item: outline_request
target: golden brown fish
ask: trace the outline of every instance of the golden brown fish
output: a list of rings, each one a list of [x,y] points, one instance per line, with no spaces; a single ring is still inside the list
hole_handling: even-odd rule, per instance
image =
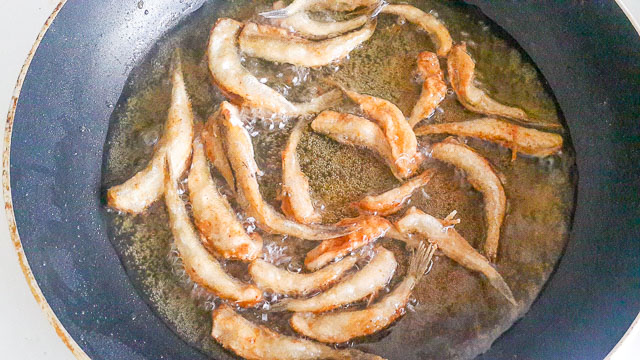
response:
[[[340,87],[345,94],[353,101],[358,104],[367,117],[379,125],[383,132],[387,141],[391,148],[391,152],[397,171],[402,178],[406,178],[412,176],[415,172],[419,163],[419,155],[417,149],[417,142],[416,137],[411,127],[400,110],[392,103],[384,99],[362,94]]]
[[[431,242],[435,243],[444,254],[461,265],[471,270],[479,272],[485,275],[493,287],[497,290],[513,305],[517,304],[509,287],[497,270],[493,268],[487,259],[476,251],[456,230],[451,227],[449,222],[444,222],[433,217],[413,207],[395,224],[397,229],[406,234],[416,233],[425,237]]]
[[[444,99],[447,93],[447,89],[437,56],[433,53],[424,51],[418,55],[417,66],[418,73],[423,82],[421,94],[412,111],[409,121],[412,128],[423,119],[428,118],[432,115],[437,107]]]
[[[321,39],[332,38],[356,29],[364,25],[371,17],[367,15],[361,15],[342,21],[318,21],[313,19],[305,12],[298,12],[288,17],[280,19],[274,19],[274,23],[279,26],[295,33],[296,34],[309,39]]]
[[[412,178],[400,186],[378,195],[369,195],[354,204],[360,211],[376,215],[385,216],[393,214],[400,210],[408,199],[409,199],[413,192],[427,184],[434,174],[434,171],[429,169],[424,171],[419,175]]]
[[[252,74],[242,66],[237,46],[237,39],[244,25],[232,19],[220,18],[212,29],[207,50],[209,67],[214,82],[232,103],[287,116],[293,116],[319,112],[327,108],[340,99],[339,91],[330,91],[306,103],[292,103],[279,93],[261,82]]]
[[[389,221],[379,216],[365,215],[351,219],[345,219],[339,222],[338,225],[358,224],[359,229],[345,236],[334,239],[324,240],[320,245],[313,249],[306,255],[304,263],[306,268],[312,270],[316,270],[324,266],[334,260],[347,255],[356,250],[383,237],[392,225]]]
[[[201,134],[204,144],[205,154],[209,160],[223,177],[231,190],[235,193],[235,180],[227,157],[225,153],[219,128],[218,119],[220,115],[220,111],[218,111],[210,116],[203,129]]]
[[[374,250],[375,254],[369,263],[360,270],[324,292],[310,298],[304,299],[286,299],[272,306],[272,310],[277,311],[286,310],[296,312],[312,312],[316,313],[328,311],[344,305],[349,304],[375,294],[387,285],[395,272],[398,265],[392,252],[380,246]]]
[[[171,103],[164,129],[164,134],[156,146],[153,156],[147,166],[124,183],[110,188],[107,192],[107,202],[109,206],[120,211],[131,213],[139,213],[143,211],[162,195],[164,188],[165,158],[170,156],[172,167],[171,172],[177,176],[181,176],[188,166],[191,153],[191,145],[193,138],[193,114],[190,101],[186,90],[180,63],[178,59],[172,70],[171,78],[172,86]]]
[[[238,40],[240,50],[249,56],[260,58],[275,62],[291,64],[306,67],[320,67],[345,57],[356,47],[369,39],[376,29],[376,20],[369,22],[360,29],[340,36],[324,40],[314,41],[297,36],[280,27],[250,23],[246,24],[240,34]]]
[[[311,125],[312,129],[317,132],[325,135],[343,144],[364,147],[374,152],[386,162],[390,169],[398,179],[402,179],[392,154],[390,145],[388,143],[384,134],[379,126],[367,119],[354,115],[325,110],[314,119]]]
[[[297,332],[307,337],[326,343],[341,343],[346,342],[354,338],[373,334],[387,327],[405,313],[405,309],[413,289],[428,269],[436,246],[430,244],[428,248],[421,242],[418,249],[411,258],[407,275],[403,281],[398,284],[394,290],[376,303],[362,310],[333,312],[324,314],[304,313],[295,313],[290,320],[291,327]]]
[[[321,240],[333,238],[345,235],[357,229],[335,226],[301,224],[287,219],[264,201],[260,192],[256,174],[260,173],[255,161],[253,147],[250,135],[243,125],[238,108],[227,102],[223,102],[220,107],[221,111],[221,128],[225,145],[230,162],[235,174],[239,203],[250,217],[254,217],[266,231],[293,236],[306,240]]]
[[[230,306],[223,304],[212,312],[212,327],[211,336],[225,348],[232,351],[240,357],[250,360],[325,360],[329,359],[336,360],[385,360],[380,357],[372,354],[368,354],[355,349],[348,349],[340,350],[308,340],[280,334],[273,331],[264,326],[254,324],[235,312]]]
[[[294,273],[280,268],[266,261],[259,259],[254,260],[249,267],[249,273],[256,284],[261,288],[277,294],[281,294],[293,296],[301,296],[310,294],[328,288],[341,278],[344,274],[356,264],[357,257],[353,256],[349,256],[320,270],[310,273]]]
[[[562,149],[563,143],[563,139],[560,135],[523,127],[504,121],[492,118],[484,118],[468,121],[425,125],[415,129],[416,135],[441,134],[449,134],[468,137],[473,137],[497,143],[512,150],[514,158],[518,153],[539,157],[545,157],[557,153]]]
[[[285,18],[300,12],[310,10],[351,11],[361,7],[370,7],[380,5],[380,0],[294,0],[291,4],[284,8],[260,13],[260,15],[266,18]]]
[[[221,264],[207,250],[192,225],[184,203],[178,193],[178,185],[170,168],[165,177],[164,195],[174,241],[185,268],[186,272],[193,281],[222,298],[236,302],[239,306],[248,307],[254,305],[262,300],[262,291],[253,285],[244,283],[227,274]],[[167,166],[171,167],[169,160]]]
[[[466,44],[462,43],[453,47],[448,57],[447,63],[449,79],[460,103],[469,110],[478,113],[493,116],[499,116],[508,118],[519,121],[525,124],[541,126],[553,128],[560,128],[559,124],[543,124],[531,119],[521,108],[507,106],[500,103],[488,96],[485,92],[474,85],[475,69],[475,64],[473,60],[467,52]]]
[[[439,143],[433,145],[431,155],[434,158],[451,164],[465,172],[467,180],[475,189],[483,194],[485,205],[485,215],[487,223],[487,236],[484,246],[484,253],[490,260],[495,261],[497,256],[501,226],[506,212],[506,195],[500,179],[487,159],[486,159],[469,147],[450,137]]]
[[[253,260],[262,253],[262,239],[256,232],[248,235],[225,197],[220,194],[211,176],[209,167],[204,152],[202,144],[197,137],[194,141],[193,157],[188,179],[189,198],[191,202],[194,221],[197,227],[206,240],[205,245],[225,258],[246,261]]]
[[[403,17],[408,21],[417,25],[429,34],[433,41],[436,43],[438,56],[443,57],[447,56],[452,46],[452,39],[446,27],[436,18],[432,15],[425,12],[411,5],[397,4],[383,6],[381,13],[391,14]]]
[[[321,221],[321,215],[315,209],[312,202],[308,180],[302,171],[298,162],[296,154],[296,150],[303,131],[310,122],[304,119],[300,119],[293,129],[290,135],[286,146],[282,153],[282,190],[281,199],[283,212],[294,219],[298,222],[304,224],[316,223]]]

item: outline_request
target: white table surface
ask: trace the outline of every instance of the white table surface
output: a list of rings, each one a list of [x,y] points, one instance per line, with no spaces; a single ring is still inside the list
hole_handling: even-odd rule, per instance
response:
[[[0,273],[0,343],[3,354],[2,358],[31,360],[36,359],[71,360],[75,358],[57,336],[32,296],[18,264],[17,257],[10,239],[4,211],[0,211],[0,263],[2,267]],[[0,39],[0,89],[0,128],[3,129],[10,100],[21,67],[36,37],[45,21],[57,4],[58,0],[0,0],[0,34],[4,34]],[[640,359],[640,325],[634,328],[624,339],[610,358],[613,360]],[[633,14],[634,18],[640,20],[640,0],[621,0],[628,14]],[[0,136],[0,149],[3,149],[2,143],[4,136]]]

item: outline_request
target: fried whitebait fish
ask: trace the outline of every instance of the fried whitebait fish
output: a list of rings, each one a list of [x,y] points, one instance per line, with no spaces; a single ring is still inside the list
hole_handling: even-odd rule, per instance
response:
[[[178,184],[170,169],[165,177],[164,194],[165,202],[169,216],[169,223],[177,250],[184,264],[185,270],[189,277],[196,283],[220,297],[235,302],[240,306],[247,307],[253,306],[262,300],[262,291],[253,285],[244,283],[226,273],[223,267],[205,247],[192,225],[184,203],[178,194]],[[169,160],[167,166],[171,166]]]
[[[295,35],[280,27],[250,23],[246,24],[240,34],[238,40],[240,50],[249,56],[260,58],[275,62],[291,64],[306,67],[320,67],[345,57],[356,47],[369,39],[376,29],[376,20],[369,22],[360,29],[340,36],[324,40],[313,41]]]
[[[362,212],[383,216],[391,215],[402,209],[405,203],[416,190],[426,185],[434,175],[434,170],[425,170],[420,174],[412,178],[400,186],[378,195],[370,195],[366,196],[361,200],[353,204],[356,207]]]
[[[315,210],[311,196],[309,183],[307,178],[302,171],[296,155],[296,150],[305,128],[310,122],[304,119],[300,119],[293,129],[290,135],[286,146],[282,153],[282,190],[281,199],[283,212],[288,216],[303,224],[315,223],[321,221],[321,215]]]
[[[209,117],[201,133],[202,140],[204,144],[205,153],[210,162],[212,163],[225,180],[230,189],[235,193],[235,180],[227,157],[225,153],[219,128],[218,119],[220,115],[220,111],[217,111]]]
[[[309,10],[351,11],[361,7],[371,7],[379,5],[381,0],[294,0],[291,4],[284,8],[261,13],[259,14],[266,18],[285,18],[297,13]]]
[[[223,257],[229,259],[251,261],[261,254],[263,242],[258,233],[248,234],[246,232],[226,198],[221,194],[211,176],[210,170],[204,152],[202,143],[196,137],[194,144],[192,163],[188,178],[189,197],[191,204],[195,224],[206,240],[205,245]]]
[[[350,311],[341,311],[323,314],[305,313],[295,313],[290,320],[290,324],[295,331],[307,337],[326,343],[341,343],[346,342],[354,338],[373,334],[387,327],[404,314],[412,291],[430,266],[432,257],[436,249],[435,245],[426,246],[421,242],[416,252],[412,255],[407,275],[396,287],[393,291],[372,305],[362,310]]]
[[[323,39],[332,38],[356,29],[362,26],[369,21],[370,16],[366,15],[359,15],[348,20],[327,22],[314,20],[305,12],[300,12],[288,17],[274,20],[275,24],[305,38],[312,39]]]
[[[518,153],[539,157],[545,157],[557,153],[562,149],[563,143],[563,139],[561,135],[550,133],[515,125],[505,121],[492,118],[484,118],[480,119],[458,122],[425,125],[415,129],[416,135],[447,134],[468,137],[473,137],[499,144],[512,150],[514,159]]]
[[[355,265],[358,258],[355,256],[348,256],[337,262],[317,271],[310,273],[294,273],[278,267],[262,259],[257,259],[252,262],[249,267],[249,273],[256,284],[259,288],[278,294],[294,296],[304,296],[328,288],[341,278],[345,273]]]
[[[342,225],[357,224],[359,229],[347,235],[333,239],[325,240],[306,255],[304,263],[306,268],[312,270],[316,270],[337,259],[347,255],[356,250],[383,237],[392,226],[390,222],[382,217],[369,215],[366,215],[355,218],[342,220],[337,224]]]
[[[367,265],[357,272],[346,278],[328,290],[313,297],[305,299],[286,299],[272,306],[273,311],[311,312],[316,313],[328,311],[344,305],[349,304],[354,302],[376,294],[389,283],[398,265],[392,252],[380,246],[374,249],[375,255]]]
[[[437,54],[441,57],[446,57],[451,49],[452,45],[452,39],[446,27],[435,17],[413,6],[401,4],[395,5],[387,5],[382,8],[380,12],[382,13],[391,14],[403,17],[408,21],[418,26],[428,33],[437,46]]]
[[[413,207],[395,224],[398,230],[407,235],[414,233],[424,236],[431,242],[435,243],[442,252],[448,257],[463,266],[471,270],[479,272],[485,275],[493,287],[509,301],[513,305],[517,304],[509,287],[497,270],[491,266],[490,262],[473,248],[456,230],[451,227],[451,223],[437,219]]]
[[[353,101],[358,104],[367,117],[380,126],[390,147],[394,163],[397,171],[402,178],[406,178],[414,175],[418,165],[420,156],[417,150],[417,139],[410,125],[399,108],[389,101],[369,95],[360,94],[356,92],[340,87],[345,94]]]
[[[244,25],[236,20],[225,18],[220,18],[211,30],[208,47],[208,58],[209,68],[215,84],[233,104],[241,105],[263,110],[267,112],[293,116],[319,112],[334,104],[340,97],[339,92],[334,90],[326,93],[306,103],[292,103],[275,90],[262,83],[241,64],[237,46],[237,39]]]
[[[559,124],[542,124],[531,118],[521,108],[507,106],[500,103],[488,96],[485,92],[474,85],[475,69],[475,63],[471,57],[467,52],[466,44],[462,43],[453,47],[448,57],[447,62],[448,73],[451,84],[457,96],[460,103],[469,110],[478,113],[491,116],[499,116],[508,118],[519,121],[526,124],[554,128],[560,128]]]
[[[249,216],[253,216],[265,230],[274,233],[284,234],[307,240],[323,240],[342,236],[354,231],[357,227],[350,227],[301,224],[287,219],[270,205],[265,202],[260,192],[257,177],[260,172],[255,161],[254,152],[251,137],[242,122],[239,111],[236,107],[227,102],[223,102],[220,107],[221,113],[221,128],[223,135],[225,148],[235,175],[239,202]]]
[[[436,54],[424,51],[418,55],[417,66],[417,70],[418,74],[423,81],[422,88],[420,96],[413,109],[409,119],[409,122],[412,128],[423,119],[428,118],[432,115],[437,107],[445,98],[447,91],[447,87],[444,81],[444,77]]]
[[[193,114],[190,101],[186,90],[179,58],[173,66],[171,77],[172,85],[171,103],[164,129],[164,134],[157,144],[152,158],[146,167],[124,183],[110,188],[107,192],[107,202],[109,206],[120,211],[131,213],[139,213],[143,211],[163,194],[164,175],[166,163],[165,158],[169,156],[172,166],[171,173],[178,177],[182,175],[188,166],[191,153],[191,145],[193,138]]]
[[[376,124],[369,120],[355,115],[326,110],[319,114],[313,121],[311,126],[314,131],[325,135],[342,144],[363,147],[374,152],[385,161],[396,178],[402,180],[403,178],[394,160],[391,148],[387,141],[383,131]]]
[[[497,256],[499,243],[500,231],[506,210],[506,195],[501,181],[498,175],[489,162],[483,157],[469,147],[450,137],[439,143],[433,145],[431,155],[434,158],[452,165],[464,171],[469,182],[475,189],[483,194],[485,205],[485,215],[487,223],[487,235],[484,246],[484,253],[490,260],[495,261]]]
[[[348,349],[340,350],[308,340],[280,334],[273,331],[264,326],[254,324],[235,312],[230,306],[223,304],[212,312],[212,327],[211,336],[225,348],[246,359],[255,360],[385,360],[379,356],[365,353],[355,349]]]

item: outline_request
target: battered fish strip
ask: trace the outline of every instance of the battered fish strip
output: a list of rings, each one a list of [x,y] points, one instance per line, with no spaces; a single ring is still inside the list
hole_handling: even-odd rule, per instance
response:
[[[184,204],[178,193],[178,186],[175,175],[169,170],[165,176],[164,195],[170,222],[169,224],[173,234],[175,244],[185,267],[186,272],[193,281],[220,297],[234,302],[243,307],[251,307],[262,300],[262,291],[253,285],[243,283],[227,274],[221,264],[207,251],[193,227]],[[171,167],[169,159],[167,166]]]
[[[403,17],[408,21],[415,24],[428,33],[437,46],[437,54],[441,57],[446,57],[450,51],[453,43],[450,35],[446,27],[436,18],[432,15],[425,12],[413,6],[399,4],[401,5],[387,5],[382,8],[381,13],[391,14]]]
[[[467,146],[450,137],[439,143],[432,146],[431,156],[436,159],[446,162],[464,171],[469,182],[475,189],[483,194],[485,205],[485,215],[487,223],[487,237],[484,246],[484,253],[491,261],[495,262],[497,256],[501,226],[506,212],[506,195],[500,179],[489,162],[483,157]]]
[[[361,110],[373,121],[377,123],[381,128],[390,147],[396,169],[402,178],[406,178],[414,174],[418,164],[417,140],[412,128],[406,120],[402,112],[392,103],[386,100],[367,95],[363,95],[353,91],[340,87],[345,94],[352,100],[360,105]]]
[[[341,278],[347,270],[351,269],[356,263],[357,257],[353,256],[349,256],[316,272],[310,273],[294,273],[280,268],[266,261],[259,259],[254,260],[249,267],[249,273],[256,284],[262,289],[270,291],[277,294],[281,294],[293,296],[304,296],[328,288]]]
[[[364,25],[370,18],[368,15],[360,15],[350,19],[342,21],[328,22],[317,21],[312,19],[306,12],[299,12],[288,17],[280,19],[274,21],[276,25],[289,30],[303,37],[313,39],[323,39],[332,38],[356,29]]]
[[[349,114],[326,110],[316,117],[311,124],[312,129],[317,132],[328,136],[334,140],[343,144],[364,147],[378,154],[387,164],[396,178],[402,180],[402,177],[393,158],[390,146],[386,140],[385,136],[381,129],[374,123],[364,118]]]
[[[318,67],[326,65],[336,60],[344,58],[356,47],[369,39],[376,29],[376,20],[369,22],[360,29],[335,38],[317,41],[308,40],[290,33],[285,29],[279,27],[249,23],[245,25],[238,38],[240,50],[249,56],[260,58],[275,62],[291,64],[306,67]]]
[[[351,11],[361,7],[371,7],[379,4],[381,0],[294,0],[291,4],[284,8],[260,13],[261,16],[267,18],[285,18],[307,10],[314,10],[347,11]]]
[[[348,234],[357,229],[351,227],[316,225],[307,225],[288,220],[263,200],[256,177],[259,170],[255,161],[253,147],[250,135],[244,127],[240,117],[239,110],[228,102],[223,102],[220,107],[221,113],[220,123],[227,155],[234,171],[237,184],[238,200],[248,215],[255,218],[265,230],[275,233],[284,234],[307,240],[321,240],[333,238]]]
[[[419,175],[409,180],[400,186],[383,193],[375,196],[370,195],[353,204],[362,212],[385,216],[393,214],[400,210],[413,193],[418,189],[426,185],[430,180],[434,174],[434,170],[425,170]]]
[[[164,188],[165,158],[169,156],[172,166],[171,172],[179,177],[187,168],[191,153],[191,145],[193,138],[193,115],[188,95],[185,86],[179,59],[173,67],[171,78],[172,84],[171,104],[168,113],[163,135],[157,144],[152,158],[146,167],[124,183],[110,188],[107,192],[107,202],[109,206],[120,211],[130,213],[140,213],[144,210],[162,195]]]
[[[218,119],[220,115],[219,111],[211,115],[205,125],[202,131],[201,136],[204,142],[205,155],[223,177],[231,190],[235,193],[235,180],[227,157],[225,153],[219,128]]]
[[[306,255],[304,263],[306,268],[310,270],[316,270],[337,259],[347,255],[356,250],[384,236],[393,225],[387,220],[381,217],[369,215],[365,215],[357,218],[347,219],[342,220],[337,224],[342,225],[357,224],[359,229],[350,234],[334,239],[324,240],[320,245],[313,249]]]
[[[447,89],[437,56],[433,53],[424,51],[418,55],[417,65],[418,73],[423,81],[421,94],[412,111],[409,121],[412,128],[423,119],[428,118],[432,115],[437,107],[444,99],[447,93]]]
[[[224,196],[220,194],[211,176],[208,164],[200,141],[197,137],[194,141],[193,159],[188,177],[189,196],[191,203],[195,225],[206,239],[205,245],[225,258],[246,261],[254,260],[262,251],[262,238],[256,233],[249,235],[238,220],[234,211]]]
[[[559,124],[541,124],[530,118],[522,109],[501,104],[490,97],[482,90],[478,88],[474,85],[474,80],[475,64],[473,60],[467,52],[466,44],[462,43],[453,47],[447,61],[448,72],[451,84],[458,97],[459,102],[467,109],[474,112],[487,115],[504,117],[519,121],[526,124],[555,128],[560,128]]]
[[[240,357],[251,360],[324,360],[328,359],[337,360],[385,360],[380,357],[372,354],[368,354],[355,349],[348,349],[340,350],[308,340],[279,334],[264,326],[256,325],[235,312],[230,306],[223,304],[212,312],[212,327],[211,336],[225,348],[232,351]]]
[[[560,135],[523,127],[512,124],[508,122],[491,118],[483,118],[481,119],[459,122],[426,125],[416,129],[415,133],[419,135],[442,134],[449,134],[468,137],[473,137],[497,143],[511,149],[514,157],[519,153],[539,157],[545,157],[557,153],[562,149],[563,143],[563,139]]]
[[[340,99],[340,93],[336,90],[330,91],[306,103],[292,103],[272,88],[262,83],[246,69],[242,66],[236,43],[238,37],[244,25],[232,19],[220,18],[211,31],[208,47],[208,57],[209,67],[214,82],[234,104],[260,109],[270,112],[289,116],[293,116],[319,112],[327,108]]]
[[[411,208],[406,215],[395,224],[400,231],[406,234],[417,233],[425,237],[431,242],[435,243],[444,254],[461,265],[471,270],[479,272],[485,275],[492,286],[498,290],[511,304],[516,305],[517,303],[512,294],[511,290],[497,270],[492,267],[487,259],[476,251],[456,230],[450,227],[450,223],[439,220],[415,208]]]
[[[321,215],[314,208],[310,193],[310,187],[307,178],[302,171],[298,162],[296,154],[296,149],[301,138],[303,131],[310,121],[301,118],[295,126],[291,133],[287,144],[282,153],[282,192],[281,199],[283,212],[287,215],[294,218],[298,222],[304,224],[309,224],[321,221]]]
[[[310,298],[304,299],[286,299],[272,306],[273,311],[312,312],[316,313],[328,311],[333,309],[365,298],[376,293],[387,285],[391,279],[398,265],[392,252],[380,246],[375,249],[376,253],[371,261],[359,271],[322,293]]]
[[[352,311],[342,311],[325,314],[303,313],[295,313],[290,320],[291,327],[297,332],[307,337],[326,343],[341,343],[346,342],[354,338],[373,334],[387,327],[405,313],[405,309],[413,289],[425,273],[430,265],[436,246],[430,244],[428,248],[421,242],[418,249],[412,256],[407,275],[403,281],[390,293],[378,302],[362,310]]]

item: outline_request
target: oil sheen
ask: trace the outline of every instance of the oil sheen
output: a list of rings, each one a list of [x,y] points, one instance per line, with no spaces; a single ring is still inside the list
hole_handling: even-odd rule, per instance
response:
[[[573,208],[575,181],[573,152],[567,137],[561,154],[542,159],[520,156],[512,162],[509,150],[480,140],[465,140],[505,175],[508,210],[502,229],[497,267],[521,305],[513,309],[478,273],[473,273],[442,256],[435,256],[432,271],[417,285],[406,315],[383,332],[345,344],[391,359],[470,359],[487,350],[493,341],[528,310],[561,256],[567,240]],[[211,84],[205,51],[210,28],[219,17],[260,21],[256,14],[271,7],[268,1],[209,2],[160,39],[143,62],[135,68],[111,118],[103,174],[103,188],[123,182],[145,166],[162,131],[170,101],[169,63],[174,49],[181,48],[186,85],[199,123],[208,117],[225,97]],[[244,57],[243,63],[254,75],[293,101],[306,101],[327,89],[326,79],[336,80],[352,90],[387,99],[408,115],[421,90],[414,78],[415,62],[418,52],[435,49],[426,33],[394,16],[380,15],[375,35],[342,61],[317,69],[307,69]],[[210,337],[210,311],[219,300],[187,279],[174,248],[163,201],[157,201],[142,215],[107,214],[110,236],[134,284],[163,321],[188,343],[213,356],[222,350]],[[454,2],[408,1],[437,17],[447,26],[455,43],[465,41],[477,64],[476,73],[480,86],[498,101],[522,108],[543,123],[559,123],[560,114],[541,74],[514,41],[473,8]],[[323,222],[330,223],[357,213],[348,204],[368,194],[379,193],[399,185],[385,164],[368,151],[339,144],[308,129],[296,150],[304,173],[308,176],[314,201],[323,214]],[[486,232],[482,196],[453,168],[428,159],[422,167],[438,170],[428,185],[413,195],[409,204],[442,219],[454,209],[462,221],[455,227],[477,250],[481,248]],[[259,167],[265,173],[259,179],[263,196],[276,207],[281,181],[281,153],[294,123],[255,119],[246,113]],[[318,243],[265,234],[264,258],[292,271],[302,271],[303,256]],[[436,123],[468,120],[481,117],[462,108],[451,91],[430,121]],[[268,313],[269,302],[259,309],[242,310],[246,317],[282,333],[294,335],[287,323],[288,314]],[[400,267],[389,288],[402,280],[408,260],[404,244],[384,238],[381,242],[396,254]],[[226,269],[239,278],[249,282],[245,263],[227,262]],[[419,146],[425,150],[445,136],[420,137]],[[358,114],[358,108],[346,100],[333,109]],[[246,227],[255,227],[251,219],[243,219]],[[278,298],[268,294],[270,302]]]

